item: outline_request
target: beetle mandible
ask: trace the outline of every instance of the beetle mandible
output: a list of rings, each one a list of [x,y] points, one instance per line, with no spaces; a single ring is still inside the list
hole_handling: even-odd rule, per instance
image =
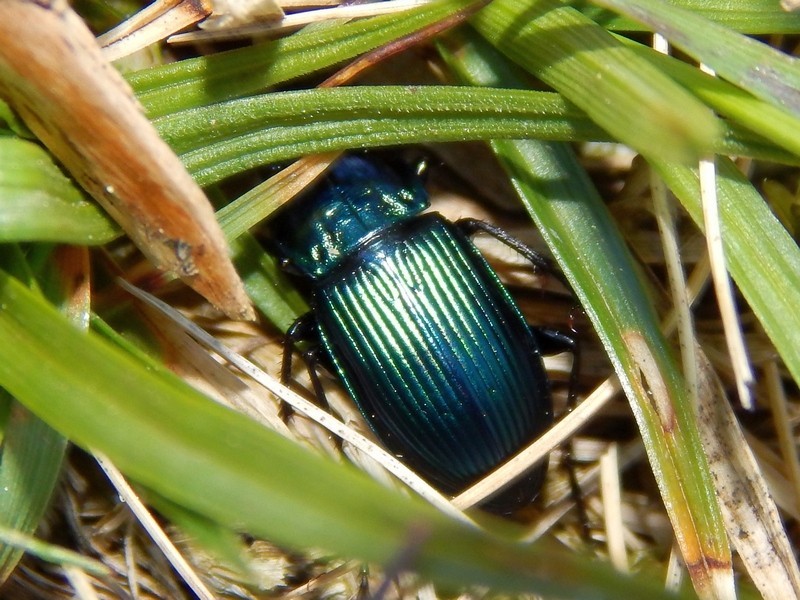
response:
[[[427,195],[416,173],[390,168],[386,163],[359,155],[346,155],[334,165],[326,179],[313,191],[292,201],[267,222],[268,234],[281,261],[310,282],[312,317],[299,320],[287,335],[293,342],[313,328],[334,371],[338,374],[371,428],[388,448],[446,493],[458,493],[506,460],[552,424],[552,407],[548,377],[541,361],[542,349],[574,350],[572,339],[555,331],[530,327],[504,286],[468,236],[476,230],[499,231],[473,220],[450,222],[437,213],[420,214],[428,205]],[[546,471],[543,464],[514,486],[488,502],[488,509],[506,513],[536,497]],[[503,235],[500,239],[520,251],[523,245]],[[543,261],[527,250],[526,257]]]

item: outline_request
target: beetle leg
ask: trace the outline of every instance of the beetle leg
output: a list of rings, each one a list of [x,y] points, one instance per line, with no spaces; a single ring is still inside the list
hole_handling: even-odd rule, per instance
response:
[[[358,590],[355,596],[355,600],[368,600],[373,597],[370,594],[369,565],[365,563],[362,563],[359,570],[359,585]]]
[[[512,249],[531,262],[536,270],[553,275],[569,289],[571,289],[566,279],[549,258],[539,253],[523,242],[501,228],[480,220],[472,218],[463,218],[454,223],[465,234],[470,237],[480,232],[488,234]]]
[[[580,372],[580,346],[576,339],[570,334],[560,330],[542,327],[531,327],[531,330],[537,342],[540,352],[545,355],[566,352],[570,353],[573,359],[568,384],[567,411],[571,411],[575,406],[577,399],[577,389],[578,379]]]
[[[318,397],[321,385],[315,371],[316,361],[315,353],[319,346],[319,335],[316,321],[313,314],[309,312],[296,319],[288,329],[284,337],[284,346],[281,367],[280,381],[287,386],[291,380],[294,351],[297,345],[303,343],[307,344],[306,348],[302,350],[301,357],[308,371],[314,392]],[[288,404],[281,402],[280,409],[281,416],[285,421],[293,412]]]
[[[292,364],[295,347],[299,344],[305,342],[306,346],[301,352],[301,357],[306,367],[314,394],[319,404],[323,406],[327,405],[324,389],[318,375],[318,366],[325,361],[325,356],[320,354],[321,346],[317,322],[313,314],[309,312],[298,318],[287,330],[284,340],[284,349],[281,367],[281,382],[287,385],[291,378]]]
[[[530,328],[537,341],[540,351],[544,354],[553,354],[563,352],[568,352],[572,355],[573,359],[568,382],[568,392],[566,410],[567,414],[575,407],[577,400],[577,387],[580,370],[580,347],[576,339],[568,333],[555,329],[535,327]],[[569,439],[565,444],[563,451],[563,464],[568,476],[570,488],[570,494],[575,505],[581,527],[582,538],[588,543],[591,539],[591,533],[587,510],[583,499],[583,495],[578,481],[575,467],[573,439]]]
[[[319,404],[324,407],[327,407],[327,402],[325,392],[318,374],[318,366],[324,360],[324,356],[320,356],[321,346],[317,344],[309,348],[302,352],[301,356],[306,366],[309,377],[311,381],[313,391]]]
[[[313,342],[318,344],[319,338],[316,321],[313,314],[309,312],[296,319],[288,329],[284,338],[284,348],[281,367],[281,382],[285,384],[291,379],[291,373],[294,347],[301,342]]]

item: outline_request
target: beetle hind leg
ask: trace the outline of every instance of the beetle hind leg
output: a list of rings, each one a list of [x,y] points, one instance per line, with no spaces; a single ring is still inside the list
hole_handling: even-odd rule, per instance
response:
[[[566,409],[566,413],[572,412],[577,402],[577,389],[580,370],[580,346],[577,340],[571,335],[560,330],[540,327],[530,327],[537,342],[541,353],[545,355],[566,352],[571,353],[573,360],[568,381],[568,391]],[[570,489],[570,494],[575,505],[581,528],[582,538],[588,543],[591,539],[591,529],[582,491],[577,476],[574,457],[574,445],[571,437],[565,444],[563,451],[563,464],[567,473]]]
[[[580,361],[581,355],[579,342],[572,335],[561,330],[543,327],[536,327],[530,326],[531,331],[537,343],[541,355],[549,355],[565,352],[572,355],[572,364],[570,371],[568,383],[567,412],[573,409],[577,401],[577,390],[580,371]]]

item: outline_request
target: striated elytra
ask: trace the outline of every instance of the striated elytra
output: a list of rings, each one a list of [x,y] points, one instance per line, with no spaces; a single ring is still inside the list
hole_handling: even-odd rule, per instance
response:
[[[310,281],[314,321],[327,359],[341,378],[370,426],[386,447],[447,493],[458,493],[503,462],[553,422],[548,378],[542,363],[537,331],[529,326],[504,286],[462,229],[438,214],[421,214],[429,202],[418,175],[363,156],[353,155],[342,158],[319,187],[284,207],[267,225],[277,255],[297,273]],[[536,496],[546,469],[541,465],[523,481],[490,501],[487,508],[506,513]]]

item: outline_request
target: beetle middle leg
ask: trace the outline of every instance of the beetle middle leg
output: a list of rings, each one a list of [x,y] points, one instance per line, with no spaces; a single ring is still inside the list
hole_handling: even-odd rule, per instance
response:
[[[569,284],[564,276],[549,258],[536,251],[526,244],[501,228],[478,219],[470,218],[463,218],[455,222],[456,226],[466,235],[470,237],[480,232],[490,235],[518,253],[532,263],[535,270],[550,274],[555,277],[569,289]]]

